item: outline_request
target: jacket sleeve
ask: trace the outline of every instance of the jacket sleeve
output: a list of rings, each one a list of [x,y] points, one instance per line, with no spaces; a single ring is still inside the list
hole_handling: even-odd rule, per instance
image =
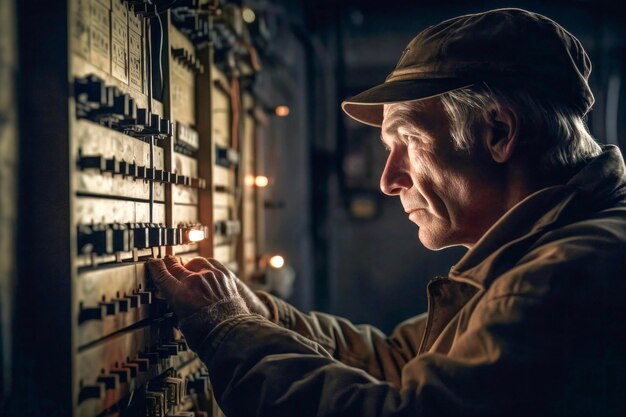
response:
[[[355,325],[345,318],[317,312],[303,313],[284,301],[263,292],[257,293],[269,308],[272,314],[272,321],[284,328],[292,330],[305,337],[320,344],[332,357],[347,365],[361,369],[378,379],[388,381],[396,386],[400,385],[401,371],[408,361],[417,355],[426,324],[426,313],[407,320],[398,325],[389,337],[375,327],[368,325]]]
[[[241,316],[222,323],[205,340],[198,354],[208,367],[215,394],[222,409],[228,417],[270,416],[275,417],[298,415],[302,417],[359,416],[363,417],[412,416],[455,416],[532,415],[542,403],[541,396],[551,392],[550,363],[542,360],[555,354],[551,339],[541,332],[533,334],[528,322],[546,316],[536,301],[518,297],[509,297],[492,301],[484,306],[475,325],[456,341],[449,355],[430,353],[415,357],[404,366],[400,386],[378,379],[362,370],[350,367],[334,359],[318,344],[296,333],[256,316]],[[539,371],[543,377],[536,378]]]

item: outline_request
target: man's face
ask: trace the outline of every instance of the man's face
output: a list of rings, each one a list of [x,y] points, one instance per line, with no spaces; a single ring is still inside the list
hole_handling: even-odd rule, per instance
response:
[[[388,195],[398,195],[410,220],[419,226],[419,240],[429,249],[437,249],[454,245],[472,246],[497,219],[502,213],[498,211],[499,204],[492,204],[498,197],[493,176],[494,172],[494,163],[483,149],[480,139],[476,138],[474,146],[469,151],[455,149],[450,132],[450,122],[438,97],[422,101],[422,107],[417,110],[408,110],[406,105],[398,104],[386,105],[382,131],[382,140],[389,153],[380,182],[381,190]]]

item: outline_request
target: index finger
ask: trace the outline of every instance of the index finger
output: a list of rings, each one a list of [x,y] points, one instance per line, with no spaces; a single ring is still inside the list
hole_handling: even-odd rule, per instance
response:
[[[159,291],[160,291],[168,298],[175,292],[180,283],[176,278],[171,275],[163,261],[159,259],[150,259],[146,264],[153,282]]]
[[[183,266],[179,259],[171,255],[167,255],[163,260],[168,270],[175,278],[179,280],[183,280],[194,273],[190,271]]]

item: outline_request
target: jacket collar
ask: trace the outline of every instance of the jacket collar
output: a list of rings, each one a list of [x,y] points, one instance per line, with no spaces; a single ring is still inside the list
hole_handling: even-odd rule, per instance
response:
[[[568,217],[566,213],[580,210],[566,210],[577,202],[593,202],[594,207],[601,207],[610,202],[626,196],[626,168],[621,154],[618,148],[612,145],[603,147],[603,152],[585,166],[565,184],[546,188],[538,191],[525,198],[502,216],[450,271],[449,277],[454,280],[469,283],[481,289],[487,288],[492,280],[515,264],[532,243],[536,241],[551,226],[558,222],[563,221]]]

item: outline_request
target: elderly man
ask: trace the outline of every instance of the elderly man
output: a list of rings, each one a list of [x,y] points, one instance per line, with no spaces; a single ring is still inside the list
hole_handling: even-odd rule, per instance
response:
[[[459,244],[470,249],[445,277],[434,278],[428,286],[429,313],[403,322],[389,337],[369,326],[355,326],[343,319],[319,313],[303,314],[288,304],[266,294],[255,294],[215,260],[195,259],[183,266],[173,257],[148,263],[155,283],[171,304],[189,343],[208,366],[217,399],[227,416],[587,416],[626,415],[626,325],[626,172],[618,148],[598,146],[585,128],[584,117],[594,102],[587,82],[592,65],[578,40],[548,18],[518,9],[504,9],[452,19],[422,31],[409,43],[393,73],[383,83],[343,103],[344,110],[354,119],[382,128],[382,141],[389,153],[380,183],[383,193],[399,196],[409,219],[419,227],[419,240],[431,250]]]

